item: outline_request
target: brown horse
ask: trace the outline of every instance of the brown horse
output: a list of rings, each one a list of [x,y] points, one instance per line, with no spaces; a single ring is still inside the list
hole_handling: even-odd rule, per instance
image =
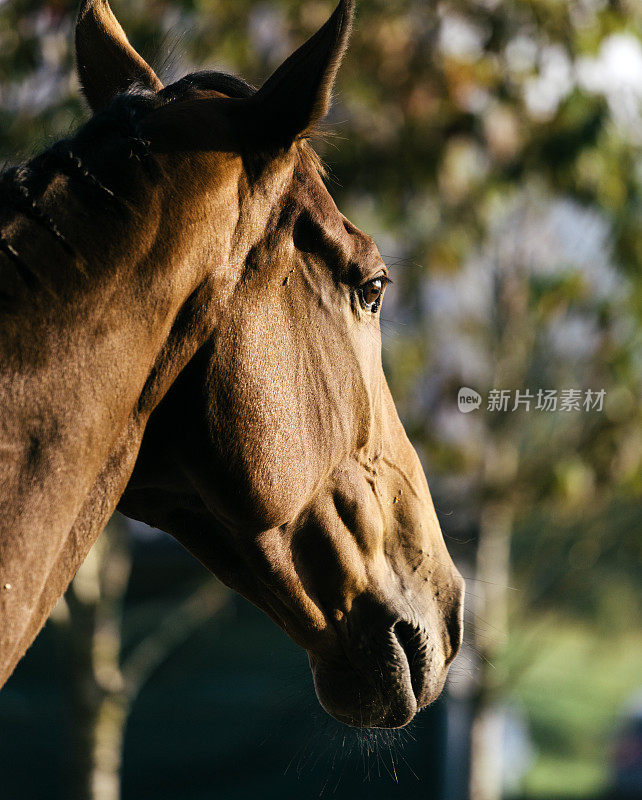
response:
[[[373,241],[340,214],[324,185],[308,137],[327,110],[333,81],[346,45],[352,14],[352,0],[342,0],[328,22],[257,90],[237,78],[214,72],[194,73],[166,87],[131,46],[105,0],[83,0],[77,25],[76,46],[81,83],[94,115],[75,135],[2,177],[0,219],[0,685],[11,673],[117,505],[127,514],[171,533],[216,575],[268,613],[308,653],[320,703],[336,718],[354,726],[401,727],[438,695],[460,643],[463,583],[447,554],[421,465],[400,423],[382,371],[378,314],[389,275]]]

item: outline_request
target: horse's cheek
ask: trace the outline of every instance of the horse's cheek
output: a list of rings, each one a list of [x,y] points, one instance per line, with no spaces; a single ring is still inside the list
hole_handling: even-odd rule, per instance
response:
[[[310,457],[310,453],[277,437],[266,435],[259,437],[249,435],[239,436],[234,447],[217,449],[216,461],[222,466],[215,471],[220,477],[211,488],[213,503],[223,511],[224,518],[231,519],[239,526],[251,530],[267,530],[282,526],[296,518],[312,493],[318,478],[318,466]]]

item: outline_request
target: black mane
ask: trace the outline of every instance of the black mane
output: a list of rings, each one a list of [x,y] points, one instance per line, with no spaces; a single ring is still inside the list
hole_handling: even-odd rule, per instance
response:
[[[148,112],[188,96],[195,91],[211,90],[220,92],[232,98],[249,98],[256,90],[241,78],[221,72],[204,70],[186,76],[157,93],[135,86],[127,92],[115,97],[105,109],[92,117],[71,136],[58,141],[24,165],[5,168],[0,175],[0,250],[16,264],[20,264],[19,255],[2,233],[9,217],[17,213],[28,217],[43,227],[65,248],[70,247],[54,222],[39,206],[39,198],[56,174],[65,174],[80,190],[94,193],[110,205],[119,200],[133,199],[131,189],[134,183],[127,165],[133,162],[141,165],[150,177],[156,174],[157,164],[149,148],[150,144],[141,134],[139,124]]]
[[[136,85],[114,98],[105,109],[95,114],[70,136],[59,140],[23,165],[6,168],[0,173],[0,252],[12,262],[26,283],[34,282],[32,273],[5,231],[16,215],[26,217],[40,226],[68,253],[73,253],[73,248],[50,215],[42,207],[42,197],[56,176],[65,175],[75,193],[85,199],[87,206],[102,214],[114,215],[128,214],[141,200],[140,179],[158,179],[159,165],[151,150],[150,143],[141,132],[141,122],[149,112],[203,91],[215,91],[236,99],[249,99],[257,89],[237,76],[211,70],[193,72],[157,92]]]
[[[133,158],[151,168],[153,164],[153,158],[149,150],[149,144],[140,133],[139,123],[148,112],[189,96],[192,92],[208,90],[218,91],[232,98],[250,98],[256,89],[239,77],[221,72],[205,70],[189,74],[157,93],[135,86],[128,91],[115,97],[106,108],[92,117],[71,136],[58,141],[23,166],[5,169],[0,175],[0,204],[5,205],[11,192],[5,191],[19,177],[22,183],[20,191],[23,195],[25,178],[46,174],[50,179],[52,170],[63,171],[108,195],[118,195],[118,187],[109,188],[108,176],[113,176],[115,168],[123,168],[125,162]]]

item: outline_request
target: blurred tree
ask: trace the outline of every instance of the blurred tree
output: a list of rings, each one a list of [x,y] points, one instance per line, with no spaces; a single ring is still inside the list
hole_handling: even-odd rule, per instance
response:
[[[154,671],[202,625],[226,606],[229,595],[228,590],[212,578],[206,578],[201,585],[193,589],[148,631],[136,641],[125,644],[123,632],[123,611],[132,563],[130,528],[125,518],[116,514],[95,544],[54,613],[53,619],[61,628],[65,637],[73,737],[69,761],[70,773],[69,800],[119,800],[121,793],[121,777],[124,737],[128,718],[137,696]]]
[[[455,275],[432,280],[426,295],[425,329],[438,354],[429,366],[433,401],[430,408],[432,451],[458,463],[459,491],[451,491],[449,501],[467,508],[466,516],[477,521],[478,532],[474,589],[469,600],[475,644],[480,658],[473,731],[471,790],[472,800],[488,800],[502,796],[502,700],[519,675],[515,658],[510,673],[504,654],[509,632],[509,586],[513,579],[510,563],[512,539],[517,521],[548,505],[559,518],[602,508],[617,486],[631,488],[639,479],[642,451],[639,446],[641,371],[632,356],[637,341],[627,282],[611,265],[606,222],[572,202],[552,203],[526,194],[492,225],[481,254]],[[571,585],[558,571],[554,582],[529,579],[520,603],[561,601]],[[455,406],[456,387],[473,386],[483,395],[484,408],[465,415]],[[529,569],[551,562],[551,540],[543,531],[539,548],[530,550]],[[557,548],[565,539],[558,528],[555,532]],[[575,543],[583,540],[584,534],[575,530]],[[631,436],[639,444],[631,454]]]

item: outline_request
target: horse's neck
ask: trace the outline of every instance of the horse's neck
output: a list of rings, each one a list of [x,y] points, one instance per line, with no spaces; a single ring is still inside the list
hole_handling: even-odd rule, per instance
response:
[[[16,219],[3,226],[4,259],[0,258],[0,268],[11,266],[34,277],[27,294],[23,289],[19,304],[0,313],[0,637],[0,685],[4,682],[46,618],[109,517],[123,491],[137,455],[147,412],[151,411],[156,398],[141,398],[171,333],[172,319],[181,304],[161,277],[155,282],[142,277],[155,263],[147,255],[156,245],[150,226],[120,230],[123,254],[111,254],[108,263],[71,253],[44,227],[31,219]],[[81,212],[73,197],[57,202],[63,217],[60,230],[73,230],[79,242],[107,241],[96,221],[70,227],[69,215]],[[155,390],[160,396],[167,386],[158,385]]]

